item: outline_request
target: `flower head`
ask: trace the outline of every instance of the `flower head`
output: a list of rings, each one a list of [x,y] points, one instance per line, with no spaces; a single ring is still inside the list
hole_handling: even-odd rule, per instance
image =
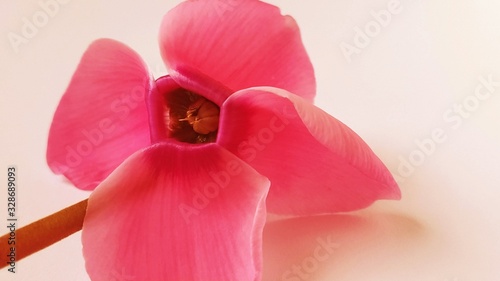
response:
[[[314,71],[301,41],[297,25],[291,17],[281,15],[278,8],[255,0],[238,1],[222,14],[215,1],[185,1],[165,15],[160,32],[160,49],[170,74],[153,81],[140,57],[127,46],[110,39],[98,39],[86,51],[57,109],[50,132],[47,159],[54,172],[62,173],[79,188],[94,190],[90,197],[82,234],[83,248],[87,269],[92,280],[109,280],[113,273],[124,269],[138,280],[259,280],[261,268],[261,237],[267,209],[278,214],[307,215],[354,210],[368,206],[377,199],[397,199],[400,195],[398,187],[386,168],[370,149],[352,130],[311,103],[315,95]]]

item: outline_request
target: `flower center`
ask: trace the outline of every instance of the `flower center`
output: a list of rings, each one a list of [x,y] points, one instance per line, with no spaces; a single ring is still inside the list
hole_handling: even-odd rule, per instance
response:
[[[219,124],[219,114],[220,110],[217,105],[201,96],[184,89],[180,89],[166,96],[167,109],[166,115],[166,120],[170,136],[180,141],[190,143],[200,143],[215,142]]]

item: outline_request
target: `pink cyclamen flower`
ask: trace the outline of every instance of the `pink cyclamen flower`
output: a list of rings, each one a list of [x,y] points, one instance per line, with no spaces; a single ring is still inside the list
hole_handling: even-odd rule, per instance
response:
[[[145,64],[135,52],[121,43],[108,39],[97,40],[86,51],[56,111],[49,136],[47,159],[52,170],[63,175],[79,188],[92,190],[82,231],[82,242],[87,271],[93,280],[260,280],[262,231],[267,211],[280,214],[305,215],[349,211],[366,207],[378,199],[399,199],[400,192],[391,174],[366,144],[352,130],[311,103],[315,95],[314,72],[301,41],[298,27],[291,17],[281,15],[278,8],[255,0],[238,1],[222,13],[215,0],[183,2],[164,16],[160,32],[160,49],[170,74],[153,81]]]

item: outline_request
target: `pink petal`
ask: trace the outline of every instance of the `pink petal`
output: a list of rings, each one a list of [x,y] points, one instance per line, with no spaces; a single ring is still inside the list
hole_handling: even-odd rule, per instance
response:
[[[91,44],[83,56],[73,77],[56,110],[50,130],[47,151],[47,161],[51,169],[58,174],[62,174],[76,186],[82,189],[92,189],[105,178],[126,158],[134,152],[150,144],[147,110],[145,104],[145,95],[151,87],[151,81],[145,64],[135,52],[121,43],[108,39],[100,39]]]
[[[195,91],[182,82],[194,77],[211,77],[234,91],[255,86],[271,86],[285,89],[312,101],[315,95],[315,81],[313,68],[302,43],[299,29],[293,17],[281,15],[279,8],[259,1],[249,0],[228,1],[214,0],[205,1],[185,1],[167,13],[162,22],[160,33],[160,44],[161,52],[173,78],[183,87]]]
[[[261,268],[261,237],[265,220],[265,198],[270,184],[268,180],[232,154],[215,144],[187,146],[162,142],[133,155],[111,174],[90,196],[82,234],[83,249],[87,270],[92,280],[173,280],[177,281],[240,280],[260,280]]]
[[[217,143],[234,153],[272,181],[272,186],[267,201],[268,210],[275,213],[303,215],[347,211],[363,208],[378,199],[400,199],[399,188],[388,170],[363,140],[345,125],[318,108],[301,98],[283,90],[271,88],[256,88],[241,91],[232,95],[221,108],[221,118]]]

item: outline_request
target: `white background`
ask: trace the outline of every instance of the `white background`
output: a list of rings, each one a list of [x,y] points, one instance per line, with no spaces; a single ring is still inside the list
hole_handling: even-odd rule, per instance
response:
[[[495,87],[489,97],[479,100],[473,96],[482,76],[500,82],[500,2],[492,0],[470,1],[443,0],[439,1],[400,1],[401,10],[380,30],[372,29],[370,41],[348,59],[341,50],[341,43],[355,45],[356,26],[362,29],[375,23],[371,11],[387,10],[388,0],[318,0],[314,1],[274,0],[266,2],[281,6],[283,13],[292,15],[300,26],[304,42],[315,68],[318,85],[316,104],[348,125],[361,135],[399,179],[403,200],[394,202],[382,201],[365,210],[353,214],[312,217],[277,221],[273,217],[266,227],[264,237],[264,280],[321,280],[364,280],[487,281],[500,279],[500,191],[500,87]],[[88,193],[77,190],[50,172],[45,162],[46,139],[53,113],[82,54],[91,41],[101,37],[109,37],[123,42],[138,52],[150,66],[156,77],[165,73],[158,49],[157,35],[162,15],[180,1],[124,1],[70,0],[26,43],[14,48],[8,40],[9,31],[20,35],[24,18],[30,19],[41,9],[37,0],[0,2],[0,186],[6,187],[6,169],[8,165],[17,165],[19,187],[18,198],[20,223],[24,225],[88,197]],[[0,280],[88,280],[81,253],[80,232],[19,262],[16,275],[1,269]],[[333,241],[339,246],[323,261],[314,261],[314,252],[321,239]],[[441,130],[444,139],[424,155],[416,143],[431,138],[434,130]],[[6,191],[0,191],[0,218],[6,218]],[[401,172],[401,165],[413,156],[413,171],[409,173]],[[454,106],[468,102],[463,118],[453,112]],[[285,273],[295,265],[304,272],[302,276]]]

